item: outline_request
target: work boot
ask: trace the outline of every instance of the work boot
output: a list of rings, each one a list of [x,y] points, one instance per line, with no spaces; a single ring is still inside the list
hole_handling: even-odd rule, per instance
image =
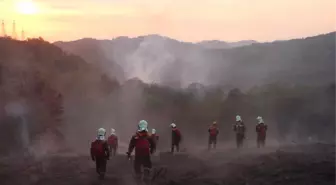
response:
[[[99,175],[100,180],[103,180],[105,177],[105,173],[103,172],[102,171]]]
[[[144,168],[144,173],[143,180],[146,184],[150,183],[151,179],[151,169],[147,168]]]

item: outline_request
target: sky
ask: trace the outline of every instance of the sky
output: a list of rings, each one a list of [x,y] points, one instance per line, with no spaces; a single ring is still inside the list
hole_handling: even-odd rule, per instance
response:
[[[299,38],[331,32],[336,30],[336,0],[0,0],[0,20],[4,20],[7,34],[12,34],[12,21],[16,20],[16,31],[19,36],[23,27],[27,37],[36,37],[40,36],[49,41],[56,41],[60,40],[67,41],[88,37],[100,39],[110,39],[120,36],[136,37],[141,35],[158,34],[185,41],[194,42],[205,40],[222,40],[226,41],[255,40],[262,42]]]

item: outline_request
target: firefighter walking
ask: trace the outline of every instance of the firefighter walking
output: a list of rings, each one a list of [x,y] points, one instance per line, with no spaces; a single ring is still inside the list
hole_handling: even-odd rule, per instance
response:
[[[91,143],[90,153],[91,155],[92,160],[95,161],[96,165],[96,171],[99,175],[102,180],[105,176],[107,159],[108,161],[110,156],[108,145],[105,139],[106,131],[104,128],[100,128],[99,130],[98,128],[98,132],[96,140]]]
[[[233,129],[236,134],[236,142],[237,148],[241,148],[243,145],[243,144],[245,137],[246,128],[242,119],[241,120],[241,116],[237,115],[236,118],[236,123],[234,125]]]
[[[155,150],[159,149],[158,148],[159,135],[157,134],[156,129],[152,129],[151,137],[153,141],[154,142],[156,147]]]
[[[109,148],[111,155],[115,156],[117,154],[118,144],[118,137],[117,137],[115,129],[112,128],[111,130],[111,134],[108,138],[108,142]]]
[[[212,146],[214,150],[215,148],[216,150],[217,139],[218,133],[219,135],[219,130],[217,126],[217,122],[215,122],[217,121],[213,122],[209,129],[208,128],[209,135],[208,150],[211,150]]]
[[[144,180],[145,182],[150,180],[150,171],[152,167],[152,164],[150,155],[154,153],[156,147],[154,142],[150,136],[148,132],[148,125],[147,121],[143,120],[141,120],[138,125],[138,129],[135,135],[131,138],[127,154],[127,155],[129,159],[134,149],[135,149],[134,170],[135,171],[137,180],[141,180],[142,172],[141,174],[141,169],[143,166],[144,172]]]
[[[258,123],[256,126],[257,138],[257,146],[258,148],[263,147],[265,146],[266,134],[267,128],[268,128],[266,124],[264,122],[262,117],[260,116],[259,116],[255,119],[257,119]]]
[[[182,139],[181,133],[177,127],[178,126],[174,123],[171,124],[172,132],[172,136],[171,149],[171,153],[174,153],[176,147],[176,151],[179,152],[179,149],[180,143]]]

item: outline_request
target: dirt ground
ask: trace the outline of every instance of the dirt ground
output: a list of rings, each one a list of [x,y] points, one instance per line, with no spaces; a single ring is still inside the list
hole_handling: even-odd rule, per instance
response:
[[[310,144],[308,145],[294,145],[278,147],[268,147],[261,149],[253,148],[239,149],[220,149],[211,152],[203,151],[195,152],[192,154],[182,153],[174,155],[163,153],[153,157],[153,164],[156,171],[163,170],[161,174],[153,183],[159,185],[273,185],[335,185],[335,144]],[[59,154],[47,157],[45,156],[37,159],[30,158],[10,157],[0,158],[0,185],[7,185],[87,185],[105,184],[122,185],[134,185],[132,165],[123,154],[112,158],[108,162],[107,177],[103,180],[98,180],[94,167],[94,163],[90,160],[89,156],[80,156],[72,154]]]

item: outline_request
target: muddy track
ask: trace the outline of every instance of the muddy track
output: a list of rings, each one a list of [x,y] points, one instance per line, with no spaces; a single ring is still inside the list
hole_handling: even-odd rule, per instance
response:
[[[159,156],[153,157],[153,164],[157,170],[167,169],[167,173],[163,173],[156,179],[155,184],[160,185],[227,185],[276,185],[280,184],[291,185],[335,185],[335,145],[319,144],[310,144],[312,145],[289,146],[278,148],[250,149],[236,150],[236,149],[213,152],[200,152],[196,154],[179,154],[174,156],[163,153]],[[105,180],[98,180],[93,163],[88,156],[68,155],[58,155],[38,160],[19,158],[2,158],[0,162],[0,179],[1,185],[64,185],[68,184],[75,185],[89,185],[102,184],[125,185],[134,185],[132,165],[123,154],[112,158],[108,163],[107,175]]]

